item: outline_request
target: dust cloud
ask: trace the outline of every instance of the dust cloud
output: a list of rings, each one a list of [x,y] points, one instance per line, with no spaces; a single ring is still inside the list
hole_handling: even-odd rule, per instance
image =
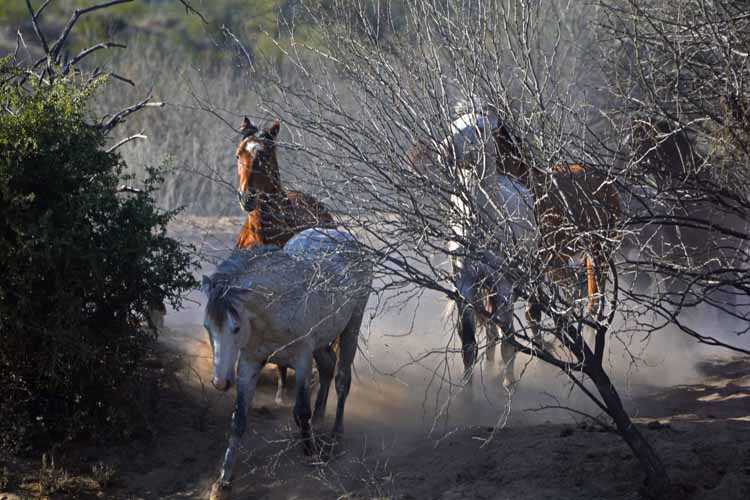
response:
[[[347,407],[348,427],[355,429],[380,429],[391,434],[400,432],[442,435],[462,426],[520,426],[544,423],[570,422],[581,418],[562,408],[567,407],[596,415],[601,413],[588,398],[572,386],[565,374],[548,364],[524,355],[516,355],[515,374],[521,381],[512,396],[501,385],[500,350],[498,346],[494,363],[483,360],[475,372],[473,387],[462,387],[463,368],[459,341],[453,328],[455,318],[445,316],[446,299],[434,292],[426,291],[420,295],[381,311],[373,298],[362,328],[359,351],[355,365],[355,377]],[[627,406],[629,400],[660,387],[695,383],[699,378],[694,368],[696,363],[712,353],[673,327],[666,327],[650,334],[630,333],[629,320],[619,317],[608,343],[605,366]],[[210,369],[210,349],[202,326],[204,297],[200,291],[194,291],[188,296],[181,311],[168,311],[165,321],[168,333],[162,341],[194,358],[196,368],[208,380]],[[231,228],[239,226],[240,220],[223,220],[177,227],[176,234],[197,244],[211,257],[198,274],[209,274],[216,260],[227,254],[232,245]],[[722,320],[717,316],[696,310],[685,320],[697,329],[716,333]],[[264,381],[271,389],[274,377],[272,370]],[[212,244],[207,243],[205,227],[211,227]],[[516,313],[518,319],[523,316],[522,304],[518,303]],[[484,343],[484,335],[479,331],[478,342]],[[558,407],[539,411],[544,406]]]

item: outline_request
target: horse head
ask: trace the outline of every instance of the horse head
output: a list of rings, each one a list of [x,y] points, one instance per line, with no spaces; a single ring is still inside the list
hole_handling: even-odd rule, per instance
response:
[[[695,171],[694,165],[699,161],[690,135],[690,131],[683,128],[676,128],[666,121],[660,121],[653,123],[640,121],[635,124],[629,137],[631,161],[638,165],[641,171],[647,175],[653,176],[659,185],[669,186],[678,181],[683,180]]]
[[[258,196],[266,196],[276,194],[282,191],[278,165],[276,157],[276,141],[280,128],[280,122],[276,120],[259,134],[257,129],[246,116],[241,126],[243,138],[239,144],[236,152],[238,176],[239,180],[238,195],[242,209],[249,212],[256,208]]]
[[[530,185],[530,168],[523,159],[521,152],[521,147],[522,143],[519,137],[512,132],[505,124],[498,122],[497,127],[492,132],[497,150],[496,161],[497,170],[499,174],[508,174],[516,178],[529,188]]]
[[[248,343],[251,332],[250,320],[247,311],[239,304],[243,290],[228,287],[204,275],[202,285],[202,289],[208,298],[204,319],[204,327],[208,333],[212,351],[212,383],[217,390],[226,391],[231,387],[235,377],[235,370],[242,348]]]
[[[470,103],[459,101],[454,110],[459,116],[450,125],[450,136],[441,142],[438,151],[441,160],[453,165],[466,167],[494,161],[498,175],[509,175],[518,179],[528,186],[530,169],[524,161],[521,153],[522,141],[501,119],[495,107],[475,100]]]

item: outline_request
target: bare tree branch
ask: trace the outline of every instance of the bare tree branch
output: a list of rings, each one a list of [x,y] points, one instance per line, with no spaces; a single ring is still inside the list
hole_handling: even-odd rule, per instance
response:
[[[115,144],[111,147],[107,149],[107,152],[112,152],[117,149],[121,146],[131,141],[140,139],[145,141],[148,137],[142,133],[132,135],[121,140]]]
[[[81,16],[93,11],[124,3],[129,3],[134,0],[111,0],[111,1],[95,5],[81,9],[76,9],[66,25],[63,29],[59,37],[52,46],[51,50],[45,50],[49,55],[50,59],[56,63],[59,63],[59,57],[63,46],[74,25]]]
[[[181,4],[185,7],[186,11],[188,14],[192,13],[198,16],[204,24],[209,24],[209,23],[206,19],[202,14],[202,13],[197,10],[188,3],[187,0],[179,0]]]
[[[84,58],[90,54],[98,50],[102,49],[115,47],[118,48],[127,48],[127,46],[123,44],[112,42],[103,42],[83,50],[74,57],[64,65],[62,72],[63,75],[67,74],[70,68],[75,65]]]
[[[151,96],[148,97],[136,104],[122,110],[113,115],[109,120],[108,120],[99,126],[105,133],[111,130],[125,119],[129,115],[142,109],[148,107],[162,107],[166,104],[162,102],[150,102]]]
[[[221,30],[226,35],[238,46],[247,61],[251,71],[255,71],[255,66],[253,62],[253,59],[243,43],[224,25],[222,25]]]
[[[47,43],[46,39],[42,33],[39,27],[37,17],[35,13],[31,4],[30,0],[26,0],[26,4],[30,14],[35,33],[40,41],[42,48],[47,56],[50,57],[50,50]]]
[[[138,188],[128,185],[121,185],[117,188],[117,192],[125,193],[140,194],[144,194],[147,192],[142,189]]]
[[[41,6],[38,9],[35,14],[35,16],[38,20],[39,17],[46,8],[51,2],[53,0],[45,0]]]

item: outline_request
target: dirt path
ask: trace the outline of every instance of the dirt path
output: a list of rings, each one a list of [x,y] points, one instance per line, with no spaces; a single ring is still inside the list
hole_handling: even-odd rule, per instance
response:
[[[591,411],[583,398],[567,391],[558,372],[523,358],[516,366],[525,373],[508,413],[508,398],[487,369],[477,378],[473,398],[459,395],[446,407],[448,387],[460,375],[459,354],[443,353],[434,364],[421,362],[399,372],[398,379],[386,376],[429,347],[449,344],[440,303],[425,296],[418,314],[413,311],[393,312],[378,318],[363,335],[355,379],[347,408],[345,436],[338,456],[326,463],[306,460],[296,440],[290,404],[279,406],[273,402],[275,383],[270,370],[261,381],[236,469],[235,499],[320,499],[355,498],[430,499],[634,499],[642,477],[638,465],[619,438],[563,411],[534,411],[541,405],[559,404]],[[152,381],[157,387],[150,436],[116,447],[69,446],[42,469],[40,458],[0,458],[0,492],[0,498],[205,499],[216,476],[227,437],[233,394],[220,394],[208,386],[209,350],[201,326],[199,294],[186,310],[166,316],[168,329],[160,337],[160,351],[151,362]],[[669,347],[660,359],[677,360],[624,378],[616,360],[611,361],[625,404],[668,467],[681,499],[750,499],[750,359],[701,360],[694,371],[695,355]],[[231,243],[230,232],[233,222],[211,226],[227,229],[220,238],[201,240],[219,256]],[[336,397],[330,396],[328,426]],[[42,485],[52,494],[39,494]],[[182,228],[187,235],[196,228]],[[674,385],[676,379],[688,385]]]
[[[408,406],[403,399],[409,388],[362,380],[353,391],[342,453],[327,464],[307,461],[295,440],[290,405],[276,406],[271,371],[262,381],[250,421],[251,430],[243,442],[235,488],[235,499],[319,499],[342,498],[448,499],[633,499],[641,477],[638,465],[620,438],[586,423],[542,423],[535,415],[529,422],[524,411],[512,411],[507,427],[495,431],[491,425],[465,425],[472,420],[470,414],[456,414],[427,436],[433,418],[422,418],[420,405]],[[53,498],[176,499],[206,498],[224,448],[232,397],[201,386],[207,372],[206,345],[199,339],[192,340],[191,358],[173,350],[172,340],[194,337],[178,332],[164,338],[164,349],[154,367],[162,376],[152,439],[112,448],[70,448],[57,460],[72,478],[86,476],[95,465],[104,464],[117,474],[105,488],[83,482],[62,488]],[[704,381],[698,384],[650,389],[626,403],[663,459],[683,499],[750,499],[750,359],[708,361],[698,367]],[[24,470],[27,481],[15,491],[23,497],[38,498],[33,487],[38,474],[38,461],[12,465]]]

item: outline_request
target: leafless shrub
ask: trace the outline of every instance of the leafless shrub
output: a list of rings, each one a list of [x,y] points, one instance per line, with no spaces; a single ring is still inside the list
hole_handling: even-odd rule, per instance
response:
[[[694,0],[676,3],[631,0],[617,3],[602,2],[597,26],[602,60],[611,62],[602,68],[612,105],[602,111],[630,133],[621,164],[628,181],[629,225],[640,237],[624,263],[632,272],[649,273],[655,286],[646,293],[629,293],[629,299],[655,314],[662,321],[672,322],[700,342],[725,347],[733,344],[735,350],[748,354],[747,343],[737,336],[748,332],[748,289],[746,281],[749,201],[748,196],[748,124],[747,117],[750,35],[746,6],[739,2]],[[692,327],[683,317],[695,308],[714,316],[732,334],[715,335]]]
[[[341,219],[379,259],[382,290],[391,292],[396,303],[424,288],[436,291],[461,304],[464,299],[446,262],[459,257],[475,264],[490,291],[497,292],[491,283],[510,277],[515,297],[537,300],[547,319],[541,330],[556,339],[552,347],[525,325],[504,334],[503,342],[561,369],[613,421],[642,464],[647,477],[647,491],[656,496],[665,490],[667,479],[662,463],[626,414],[603,365],[607,341],[649,328],[624,322],[612,329],[619,288],[616,278],[592,298],[598,302],[593,315],[579,298],[576,276],[560,280],[550,257],[570,246],[592,253],[594,241],[607,242],[606,261],[614,262],[617,241],[625,235],[600,221],[600,227],[564,217],[555,229],[569,235],[562,245],[536,253],[518,244],[498,245],[497,236],[510,221],[500,208],[493,217],[484,218],[457,164],[445,161],[444,139],[452,134],[450,124],[457,117],[456,102],[464,102],[464,110],[482,113],[484,103],[492,106],[509,133],[514,153],[501,161],[524,163],[535,181],[541,184],[555,165],[570,163],[583,164],[587,176],[596,176],[602,186],[625,183],[624,169],[617,169],[612,162],[624,144],[615,121],[599,113],[596,98],[590,99],[586,92],[603,79],[592,76],[579,87],[587,53],[573,49],[587,37],[577,35],[576,24],[586,19],[581,7],[563,3],[517,2],[407,2],[398,21],[385,9],[377,16],[369,15],[380,4],[363,1],[338,1],[330,8],[310,9],[307,15],[315,16],[324,33],[324,49],[293,45],[287,55],[299,69],[295,77],[268,69],[255,73],[264,106],[294,128],[295,135],[290,148],[303,150],[308,179],[318,179],[327,198],[341,213]],[[557,180],[544,189],[531,185],[538,204],[555,192]],[[489,322],[499,320],[482,302],[468,305]],[[494,168],[494,159],[483,150],[473,168]],[[624,315],[638,315],[638,303],[622,306]],[[493,338],[475,348],[491,354]],[[600,278],[607,274],[606,264],[597,268]],[[596,332],[593,338],[584,337],[586,327]],[[457,354],[448,347],[436,355]],[[383,30],[395,35],[383,39]],[[551,179],[565,180],[564,173]]]

